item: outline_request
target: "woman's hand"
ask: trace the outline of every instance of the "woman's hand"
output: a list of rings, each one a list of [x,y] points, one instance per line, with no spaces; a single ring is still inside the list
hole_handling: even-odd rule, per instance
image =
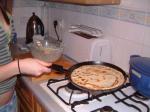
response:
[[[19,60],[20,71],[21,73],[30,75],[37,76],[41,75],[43,73],[47,73],[51,71],[51,69],[47,67],[51,65],[51,63],[48,63],[37,59],[31,58],[25,58],[27,59],[23,59]]]

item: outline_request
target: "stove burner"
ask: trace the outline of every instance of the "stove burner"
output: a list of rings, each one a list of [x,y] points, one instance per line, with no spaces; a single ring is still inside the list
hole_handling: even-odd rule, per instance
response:
[[[145,101],[146,100],[150,100],[138,92],[137,91],[134,95],[135,97],[141,100]]]
[[[112,107],[108,106],[105,106],[101,108],[100,111],[101,112],[116,112]]]
[[[68,91],[70,93],[73,91],[74,94],[82,94],[84,92],[82,90],[74,86],[73,84],[69,82],[65,88],[67,92]]]
[[[84,91],[81,89],[75,86],[71,83],[70,82],[69,84],[67,79],[55,80],[57,79],[50,79],[47,84],[47,87],[65,104],[70,107],[73,112],[78,112],[78,109],[80,112],[80,109],[85,109],[85,111],[89,112],[88,107],[91,111],[90,112],[118,112],[118,111],[113,108],[115,106],[110,104],[112,103],[116,103],[114,104],[117,106],[121,106],[116,104],[121,103],[124,105],[128,108],[132,108],[133,109],[138,111],[136,112],[150,112],[150,110],[149,105],[145,102],[135,99],[137,96],[141,98],[141,95],[143,97],[142,98],[147,99],[140,94],[137,92],[135,92],[130,95],[128,95],[128,91],[127,93],[125,92],[129,90],[128,89],[129,86],[129,89],[132,89],[130,83],[128,83],[119,89],[116,90],[116,91],[105,93],[98,95],[94,96],[92,95],[88,92]],[[101,102],[103,105],[103,101],[104,99],[100,97],[107,96],[111,98],[112,96],[113,95],[115,99],[109,101],[111,101],[110,103],[106,101],[106,103],[104,102],[105,104],[109,104],[109,105],[102,107]],[[78,94],[74,94],[74,90],[76,93]],[[124,91],[121,89],[125,89]],[[122,96],[120,99],[120,95]],[[125,110],[121,109],[124,111],[127,111]],[[115,102],[113,101],[115,100]],[[129,104],[128,102],[129,100]],[[80,94],[81,93],[83,94]],[[97,103],[94,103],[95,102]],[[134,103],[131,103],[132,102]],[[92,107],[93,106],[95,107]],[[90,108],[91,107],[93,108]],[[95,110],[92,110],[93,109]]]

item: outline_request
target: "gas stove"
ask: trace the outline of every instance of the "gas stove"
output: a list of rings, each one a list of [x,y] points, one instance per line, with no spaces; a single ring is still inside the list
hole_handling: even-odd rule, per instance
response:
[[[64,111],[69,112],[150,112],[150,99],[145,98],[145,97],[140,95],[139,93],[135,91],[129,83],[126,84],[121,88],[112,92],[100,94],[98,95],[93,95],[87,92],[85,92],[77,88],[68,81],[67,78],[62,78],[64,79],[51,79],[47,82],[45,82],[39,85],[53,98],[53,99],[56,103],[64,109]]]

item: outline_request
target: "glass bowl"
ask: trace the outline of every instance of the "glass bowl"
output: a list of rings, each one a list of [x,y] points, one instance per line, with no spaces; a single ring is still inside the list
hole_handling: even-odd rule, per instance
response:
[[[58,60],[62,55],[63,51],[63,47],[62,47],[61,43],[56,43],[50,42],[46,40],[41,40],[43,41],[33,41],[35,42],[31,44],[30,49],[31,47],[31,52],[33,57],[47,62],[54,62]]]

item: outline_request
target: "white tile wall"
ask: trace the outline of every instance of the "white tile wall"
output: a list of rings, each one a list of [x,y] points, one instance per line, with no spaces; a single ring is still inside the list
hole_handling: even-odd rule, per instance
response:
[[[128,72],[129,64],[129,59],[130,55],[135,54],[139,54],[143,56],[147,56],[150,57],[150,21],[149,17],[150,13],[150,0],[121,0],[121,4],[116,6],[110,5],[112,6],[101,6],[89,7],[74,5],[67,5],[63,4],[49,3],[49,22],[46,24],[49,24],[49,32],[51,36],[56,37],[54,31],[52,24],[53,20],[57,19],[58,20],[63,20],[64,25],[64,29],[59,29],[59,33],[62,38],[65,38],[65,34],[64,32],[68,30],[69,25],[76,24],[83,24],[100,29],[102,29],[105,34],[110,35],[111,35],[111,38],[109,38],[111,42],[112,50],[112,59],[113,63],[119,66]],[[35,5],[31,5],[31,3],[29,8],[27,4],[23,7],[19,7],[19,5],[16,5],[14,9],[15,25],[19,36],[25,36],[25,21],[26,23],[28,17],[31,16],[32,11],[35,11],[41,18],[41,4]],[[18,1],[20,0],[15,0]]]
[[[144,45],[142,48],[142,55],[148,57],[150,57],[150,46],[148,46]]]
[[[143,27],[145,34],[143,40],[144,40],[143,44],[149,46],[150,46],[150,28],[149,27],[145,27],[144,29]],[[149,49],[149,51],[150,51],[150,50]]]
[[[121,0],[120,8],[121,7],[137,10],[146,11],[150,11],[150,0]]]
[[[41,17],[41,8],[39,7],[25,7],[19,8],[21,7],[16,7],[15,9],[14,7],[13,15],[15,28],[17,33],[18,37],[25,37],[26,33],[25,35],[26,31],[25,33],[26,30],[26,26],[27,22],[32,15],[32,12],[36,12],[34,13],[40,17]]]
[[[142,46],[141,44],[137,44],[131,41],[125,39],[117,38],[114,37],[114,38],[109,39],[111,40],[112,52],[113,53],[112,58],[113,63],[121,67],[122,69],[123,67],[125,71],[128,71],[130,55],[137,54],[141,54],[142,52]]]
[[[145,22],[145,18],[140,18],[140,17],[144,17],[145,15],[142,16],[138,15],[140,13],[133,13],[137,16],[135,17],[139,17],[137,20],[139,23],[140,24],[137,24],[131,21],[130,22],[121,20],[115,16],[113,17],[115,18],[111,18],[113,15],[109,17],[102,16],[98,16],[94,14],[90,14],[94,12],[92,12],[88,10],[87,12],[82,10],[81,12],[67,10],[65,9],[53,8],[50,8],[50,11],[52,15],[52,20],[56,19],[60,19],[64,20],[65,26],[65,28],[68,28],[69,25],[74,24],[84,24],[101,29],[103,30],[105,34],[110,35],[111,35],[111,38],[108,38],[111,40],[112,50],[112,59],[113,63],[119,66],[128,72],[129,66],[129,61],[130,55],[137,54],[144,56],[149,56],[150,58],[150,49],[149,51],[150,45],[150,27],[149,27],[146,25],[141,25],[140,22]],[[133,9],[146,12],[147,8],[145,8],[145,3],[140,5],[139,6],[138,2],[136,8],[135,6],[131,7],[132,5],[131,1],[125,2],[126,3],[130,4],[128,7],[130,10]],[[126,4],[119,6],[122,8],[127,8],[127,4]],[[116,12],[112,12],[109,14],[113,14],[117,15],[117,13]],[[62,31],[61,35],[65,38],[65,35],[62,34],[64,34]],[[108,6],[103,6],[104,8]],[[95,10],[98,8],[96,7],[94,10]],[[101,6],[100,9],[99,11],[101,11]],[[136,5],[135,3],[132,4]],[[55,34],[52,35],[55,36]]]

